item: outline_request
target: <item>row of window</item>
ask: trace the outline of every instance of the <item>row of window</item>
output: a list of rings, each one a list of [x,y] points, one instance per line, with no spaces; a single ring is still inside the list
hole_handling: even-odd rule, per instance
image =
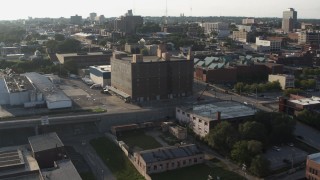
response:
[[[162,170],[164,165],[166,166],[166,169],[169,169],[169,166],[170,164],[168,163],[164,164],[155,165],[153,166],[153,170],[155,171],[159,169],[160,170]],[[192,159],[188,159],[188,162],[187,160],[183,160],[182,163],[183,166],[187,165],[187,163],[190,165],[194,163],[197,163],[198,161],[197,157],[196,159],[195,157],[192,161]],[[178,169],[181,165],[181,162],[179,161],[175,162],[177,163],[173,162],[172,163],[171,162],[171,168],[175,168],[175,164],[177,164],[176,166]],[[151,168],[151,166],[147,166],[147,172],[151,171],[152,166]],[[198,158],[201,160],[202,158],[203,157]]]
[[[318,170],[314,169],[310,167],[309,170],[310,173],[313,174],[318,175]]]

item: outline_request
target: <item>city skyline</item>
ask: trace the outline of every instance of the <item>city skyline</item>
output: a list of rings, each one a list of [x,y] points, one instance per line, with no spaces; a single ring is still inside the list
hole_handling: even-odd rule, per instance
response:
[[[99,0],[83,1],[68,0],[68,1],[57,0],[53,3],[46,0],[34,0],[24,1],[12,0],[3,4],[8,8],[3,8],[0,12],[0,19],[5,20],[26,19],[29,17],[37,17],[41,18],[46,17],[54,18],[63,17],[69,18],[70,16],[78,14],[84,18],[88,17],[90,12],[95,12],[99,15],[103,15],[106,17],[117,17],[124,14],[129,9],[133,10],[134,14],[144,16],[162,16],[166,14],[166,0],[124,0],[110,3]],[[168,1],[167,6],[168,16],[178,16],[183,13],[186,16],[233,16],[256,17],[282,17],[282,12],[286,9],[291,7],[296,9],[298,12],[298,18],[309,18],[320,19],[320,6],[317,0],[294,1],[286,0],[271,0],[267,1],[257,0],[245,0],[241,1],[231,0],[224,0],[223,2],[214,0],[200,0],[202,1],[189,0],[185,1],[181,0],[177,0],[173,1]]]

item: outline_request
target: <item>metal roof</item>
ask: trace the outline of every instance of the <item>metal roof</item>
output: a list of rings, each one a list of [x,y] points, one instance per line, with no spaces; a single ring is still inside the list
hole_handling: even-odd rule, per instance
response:
[[[255,114],[257,110],[244,104],[233,101],[222,101],[220,102],[216,102],[198,105],[194,105],[190,107],[184,107],[180,108],[183,109],[187,112],[194,114],[194,115],[206,118],[211,121],[213,120],[217,120],[216,112],[220,112],[221,114],[221,119],[224,120],[242,117],[251,116]]]
[[[161,148],[148,150],[142,151],[138,152],[146,163],[150,163],[155,162],[167,160],[179,158],[193,156],[202,153],[195,144],[187,144],[189,145],[173,146]]]
[[[312,160],[320,164],[320,153],[314,153],[316,154],[312,154],[308,155],[308,159]]]
[[[26,73],[24,74],[36,87],[44,96],[45,100],[50,103],[60,101],[71,101],[71,99],[69,98],[59,89],[46,77],[40,74],[33,72],[29,72],[31,73]]]
[[[28,138],[31,147],[33,151],[33,152],[37,152],[46,150],[53,149],[58,147],[62,147],[64,146],[62,142],[58,136],[54,131],[53,133],[43,134],[44,135],[33,136]]]
[[[82,179],[71,161],[72,160],[62,160],[60,161],[56,161],[56,166],[54,169],[50,169],[44,170],[42,172],[43,177],[45,177],[49,179],[58,180],[82,180]]]
[[[305,106],[306,105],[311,105],[320,104],[320,97],[316,97],[314,96],[310,98],[304,98],[296,100],[289,100],[289,102],[290,102],[301,105]]]

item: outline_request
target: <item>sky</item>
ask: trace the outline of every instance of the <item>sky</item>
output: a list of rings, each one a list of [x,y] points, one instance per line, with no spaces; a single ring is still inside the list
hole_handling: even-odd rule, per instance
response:
[[[0,20],[26,19],[29,17],[50,17],[54,18],[63,17],[69,17],[77,14],[83,16],[83,18],[88,17],[90,12],[95,12],[99,15],[103,15],[106,17],[117,17],[124,14],[128,9],[132,9],[134,14],[144,16],[162,16],[166,14],[166,0],[7,0],[1,3]],[[320,0],[167,0],[167,6],[168,16],[179,16],[182,12],[186,16],[235,16],[258,17],[282,17],[282,11],[290,7],[295,8],[298,13],[298,18],[315,18],[320,19]]]

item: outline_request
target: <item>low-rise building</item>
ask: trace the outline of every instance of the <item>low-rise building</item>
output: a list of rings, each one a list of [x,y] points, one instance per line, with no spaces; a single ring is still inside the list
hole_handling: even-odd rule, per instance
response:
[[[247,32],[243,30],[238,30],[240,31],[233,31],[232,38],[233,40],[241,42],[245,42],[243,43],[247,42],[248,38],[248,32]]]
[[[204,153],[200,151],[196,145],[192,144],[187,145],[173,146],[160,148],[156,149],[147,150],[134,153],[134,160],[135,166],[140,173],[144,176],[155,173],[158,173],[166,171],[194,165],[196,164],[200,164],[204,162]]]
[[[60,63],[63,64],[67,62],[68,61],[73,61],[74,65],[75,65],[78,67],[85,67],[97,65],[110,65],[110,58],[112,55],[112,54],[100,52],[94,52],[90,53],[76,53],[60,54],[56,54],[57,57]]]
[[[270,74],[268,78],[269,83],[270,82],[279,81],[280,85],[283,90],[289,88],[294,88],[295,86],[294,82],[295,80],[294,76],[292,75],[285,74],[281,74],[273,75],[275,74]]]
[[[90,79],[96,84],[101,84],[101,87],[110,86],[111,84],[111,65],[106,65],[104,66],[90,66]]]
[[[320,153],[314,153],[316,154],[311,154],[307,156],[306,167],[306,179],[311,180],[319,180],[320,178]]]
[[[281,50],[281,46],[282,42],[281,40],[273,39],[268,40],[263,38],[264,37],[256,37],[256,44],[258,47],[258,51],[261,52],[270,52],[279,51]]]
[[[181,140],[183,140],[187,138],[187,129],[178,125],[176,126],[170,126],[169,128],[169,132],[178,139]]]
[[[319,112],[320,108],[320,97],[315,97],[315,96],[308,98],[301,96],[294,95],[290,95],[290,98],[288,99],[284,98],[280,98],[279,103],[279,111],[282,112],[292,115],[297,115],[297,114],[305,109],[312,111],[314,111]]]
[[[204,104],[192,105],[193,106],[177,107],[176,110],[176,118],[181,122],[189,124],[190,128],[192,128],[195,134],[199,135],[200,137],[204,137],[209,134],[210,131],[214,126],[222,121],[240,121],[244,119],[252,116],[256,113],[255,109],[247,105],[232,101],[223,101],[221,102],[216,102]]]
[[[54,131],[53,133],[51,133],[35,136],[29,137],[28,140],[31,147],[32,152],[33,156],[37,161],[39,165],[40,168],[50,168],[54,167],[54,162],[57,161],[62,160],[67,158],[66,149],[65,151],[64,145],[58,136]]]

